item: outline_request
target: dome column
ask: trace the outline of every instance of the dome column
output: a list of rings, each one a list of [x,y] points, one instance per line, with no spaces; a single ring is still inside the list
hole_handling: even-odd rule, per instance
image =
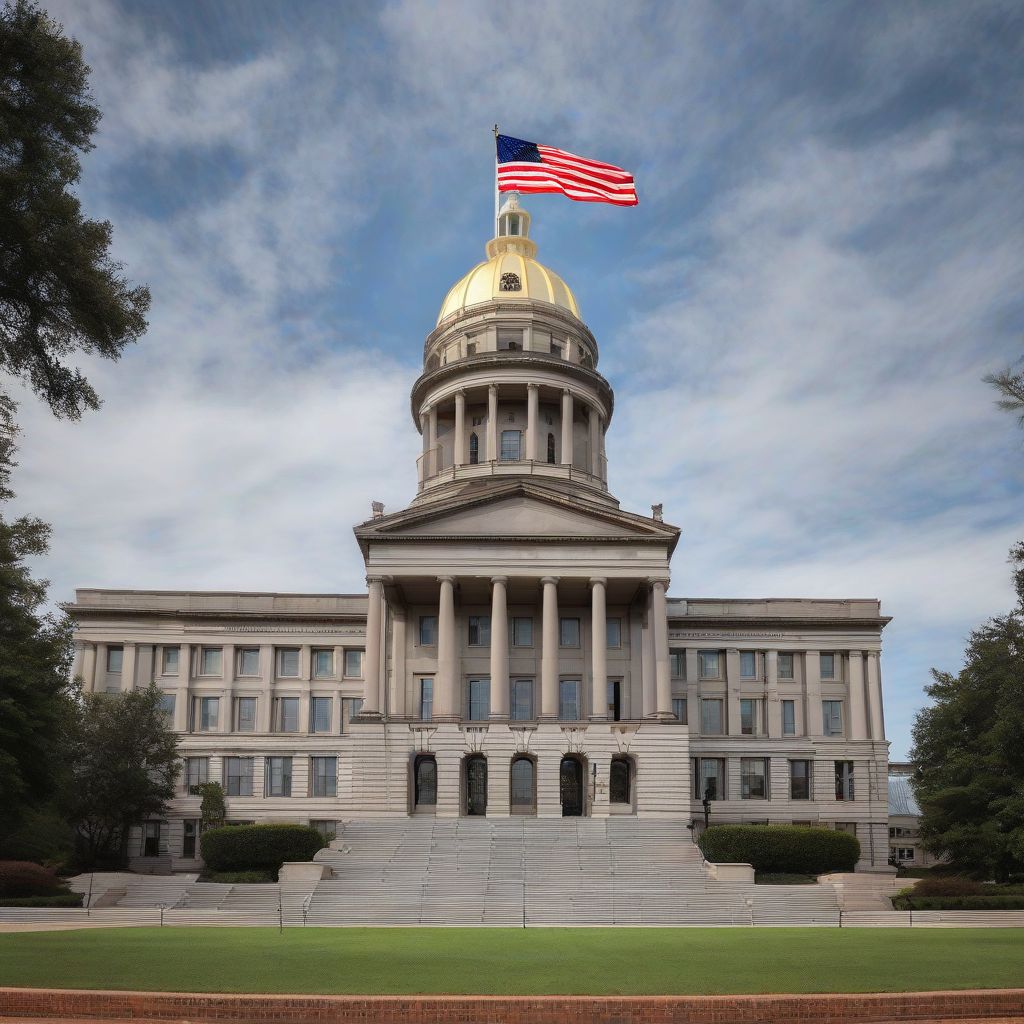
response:
[[[528,461],[534,462],[538,461],[538,424],[539,402],[539,385],[531,383],[527,387],[527,423],[526,446],[526,457]]]
[[[437,405],[432,405],[429,410],[429,429],[428,433],[429,441],[429,454],[427,460],[427,475],[432,477],[438,474],[442,468],[440,464],[440,456],[437,450]]]
[[[592,406],[589,409],[589,426],[590,444],[591,474],[596,477],[601,477],[601,467],[600,463],[601,457],[600,449],[601,445],[601,420],[597,408]]]
[[[561,464],[572,466],[573,458],[573,422],[574,410],[573,397],[569,389],[564,389],[562,395],[561,450]]]
[[[497,385],[491,384],[488,388],[487,448],[487,456],[489,461],[496,462],[498,457],[497,389]]]
[[[454,454],[453,461],[455,466],[461,466],[466,463],[465,424],[465,395],[462,390],[455,393],[455,421]]]
[[[429,419],[427,411],[425,409],[420,412],[419,418],[422,441],[422,453],[419,462],[419,482],[422,485],[429,475],[427,462],[429,446],[430,442],[429,437]]]

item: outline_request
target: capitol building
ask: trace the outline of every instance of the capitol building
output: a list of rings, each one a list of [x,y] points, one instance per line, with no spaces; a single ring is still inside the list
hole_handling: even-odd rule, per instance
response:
[[[137,859],[179,872],[199,868],[200,782],[222,783],[230,822],[306,821],[332,835],[354,820],[520,816],[661,819],[703,827],[706,796],[712,822],[809,824],[850,831],[861,841],[861,868],[883,867],[889,855],[887,758],[880,665],[881,633],[888,621],[876,599],[670,597],[670,565],[681,533],[653,506],[651,516],[625,510],[609,491],[605,439],[615,414],[613,386],[600,372],[600,351],[568,283],[538,260],[528,214],[514,193],[504,202],[484,259],[449,289],[423,348],[423,370],[411,390],[412,427],[422,435],[414,499],[398,512],[379,507],[354,532],[366,564],[366,587],[355,594],[318,594],[80,589],[67,609],[76,624],[76,672],[89,692],[117,692],[157,684],[186,765],[165,820],[140,822],[130,850]]]

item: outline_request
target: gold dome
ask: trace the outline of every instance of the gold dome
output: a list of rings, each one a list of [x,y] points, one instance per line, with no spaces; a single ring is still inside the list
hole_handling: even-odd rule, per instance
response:
[[[441,307],[437,324],[469,307],[492,300],[513,301],[519,299],[544,301],[559,306],[581,320],[578,304],[571,290],[560,276],[534,259],[537,244],[529,238],[530,214],[519,207],[517,194],[512,192],[498,215],[498,234],[487,245],[488,259],[474,267],[449,290]]]

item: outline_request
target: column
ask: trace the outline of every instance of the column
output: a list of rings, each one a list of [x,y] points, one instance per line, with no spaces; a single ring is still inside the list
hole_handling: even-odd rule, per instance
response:
[[[596,407],[591,406],[589,410],[589,426],[591,470],[591,474],[599,478],[601,474],[600,463],[600,417]]]
[[[849,706],[850,710],[849,737],[854,740],[863,740],[868,738],[868,723],[865,699],[864,672],[863,654],[859,651],[849,651]]]
[[[433,476],[439,473],[442,468],[440,452],[438,451],[437,414],[437,406],[430,406],[428,420],[430,453],[428,457],[428,475]]]
[[[235,644],[224,644],[222,650],[222,674],[224,686],[221,692],[221,712],[218,731],[224,733],[233,732],[234,724],[233,684],[235,676]],[[301,724],[302,719],[300,716],[300,728],[304,728]],[[308,716],[308,706],[306,710]]]
[[[602,482],[607,483],[607,466],[606,443],[606,426],[602,422],[602,428],[600,432],[600,450],[601,456],[600,461]]]
[[[407,617],[405,608],[394,608],[392,622],[392,677],[390,681],[389,714],[401,718],[406,717],[407,695],[406,662],[406,649]]]
[[[465,409],[465,393],[460,391],[455,394],[455,420],[454,453],[453,461],[455,466],[460,466],[466,463]]]
[[[805,675],[806,715],[805,720],[806,732],[808,736],[823,736],[823,716],[820,679],[820,663],[818,651],[806,651],[804,655],[804,671]]]
[[[543,590],[542,613],[541,711],[540,719],[557,720],[559,708],[559,618],[557,588],[558,578],[546,576],[540,580]]]
[[[644,600],[641,631],[641,686],[642,698],[641,707],[643,719],[653,717],[656,712],[656,684],[652,627],[653,619],[651,591],[647,589]]]
[[[427,412],[422,410],[419,417],[422,440],[422,452],[419,464],[419,482],[422,484],[429,474],[427,465],[429,445],[429,418]]]
[[[660,579],[652,581],[653,603],[653,633],[656,691],[656,713],[658,717],[668,720],[672,718],[671,687],[671,679],[668,640],[667,607],[666,591],[668,582]]]
[[[368,587],[368,604],[365,653],[364,658],[364,690],[363,703],[360,713],[360,717],[380,717],[381,646],[383,634],[384,605],[383,590],[383,578],[369,575],[366,579]]]
[[[95,683],[97,668],[97,656],[96,645],[87,642],[84,646],[81,675],[82,679],[82,687],[85,692],[93,692],[95,688]]]
[[[123,646],[122,669],[121,673],[120,688],[122,692],[135,689],[135,684],[137,653],[137,644],[125,642]]]
[[[740,657],[738,649],[726,649],[726,690],[727,712],[727,734],[732,735],[741,735],[740,690]]]
[[[607,716],[607,642],[606,619],[606,579],[601,577],[590,578],[592,605],[591,626],[592,642],[592,684],[590,718],[594,720],[605,720]]]
[[[561,464],[572,466],[573,456],[573,418],[574,414],[573,397],[569,389],[564,389],[562,395],[561,430]]]
[[[509,716],[509,651],[507,601],[507,578],[503,576],[496,576],[491,578],[492,590],[490,652],[490,719],[495,720],[507,720]]]
[[[487,459],[493,462],[498,461],[498,415],[497,386],[492,384],[488,388],[488,405],[487,428],[486,434],[487,438]]]
[[[876,741],[884,741],[885,737],[879,657],[879,652],[871,651],[866,654],[866,667],[867,689],[870,713],[871,733],[871,738]]]
[[[531,461],[538,461],[538,435],[539,391],[538,385],[530,383],[527,387],[527,422],[526,445],[526,458]]]
[[[456,627],[454,605],[454,576],[438,577],[440,585],[438,624],[437,670],[435,678],[434,711],[436,719],[452,720],[458,717],[459,706],[456,672]]]
[[[766,684],[768,704],[767,710],[768,720],[768,734],[770,738],[780,738],[782,734],[782,707],[778,687],[778,652],[775,650],[765,651],[766,675]]]
[[[688,713],[689,727],[694,734],[699,734],[702,726],[701,699],[699,676],[699,649],[694,647],[687,647],[684,654],[685,662],[685,674],[687,682]]]
[[[261,693],[258,699],[257,712],[258,719],[257,730],[262,733],[271,733],[272,725],[274,690],[273,682],[275,665],[274,658],[274,647],[270,644],[262,644],[260,648],[259,660]]]

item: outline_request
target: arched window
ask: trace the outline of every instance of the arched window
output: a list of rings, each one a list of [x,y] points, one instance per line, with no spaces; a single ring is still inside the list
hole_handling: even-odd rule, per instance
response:
[[[555,439],[554,434],[549,432],[547,436],[547,464],[555,464],[556,460],[555,449]]]
[[[478,464],[479,460],[479,442],[478,435],[474,432],[470,434],[469,443],[469,463],[473,465]]]
[[[488,783],[487,776],[487,761],[484,756],[476,754],[468,757],[464,760],[466,814],[470,816],[486,816]]]
[[[437,799],[437,770],[436,761],[433,755],[418,755],[414,764],[414,800],[416,808],[436,805]]]
[[[521,756],[512,760],[511,769],[510,801],[512,813],[532,813],[535,809],[535,766],[532,758]]]
[[[631,767],[628,758],[618,757],[611,761],[609,777],[609,799],[611,803],[626,804],[631,803]]]

